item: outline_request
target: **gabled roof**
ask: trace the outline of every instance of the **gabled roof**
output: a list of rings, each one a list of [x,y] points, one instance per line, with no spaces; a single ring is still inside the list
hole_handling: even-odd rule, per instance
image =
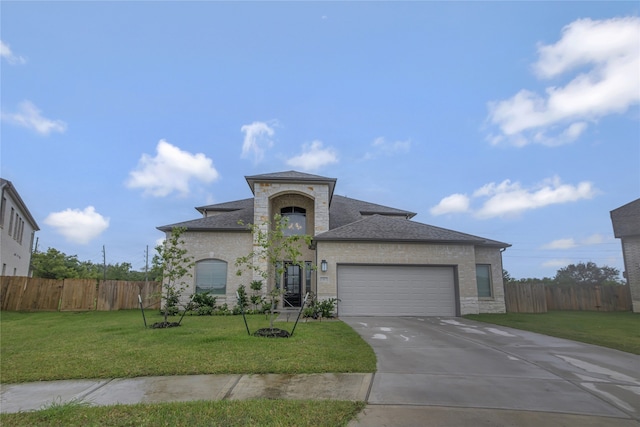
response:
[[[352,223],[361,219],[365,216],[379,214],[399,217],[408,219],[414,217],[416,213],[358,200],[336,195],[334,197],[330,206],[329,219],[329,229],[333,229]]]
[[[209,205],[198,207],[195,209],[204,214],[206,212],[228,212],[240,210],[248,208],[248,207],[253,208],[254,200],[253,198],[249,198],[240,200]]]
[[[162,231],[167,232],[176,227],[184,227],[191,231],[250,231],[246,226],[254,221],[254,215],[253,198],[202,207],[197,209],[202,211],[203,209],[213,211],[218,210],[221,212],[211,216],[158,227],[156,228]],[[221,206],[220,210],[215,208]],[[239,224],[240,220],[243,224]]]
[[[636,235],[640,235],[640,199],[638,199],[611,211],[610,214],[614,230],[614,234],[616,238],[627,237]]]
[[[395,217],[384,216],[376,214],[325,232],[314,237],[315,241],[380,241],[450,243],[500,247],[505,248],[511,246],[509,244],[433,226]]]
[[[18,207],[21,209],[24,216],[29,222],[32,228],[36,231],[40,230],[35,220],[24,202],[15,188],[11,181],[1,178],[0,179],[0,188],[2,193],[8,192]]]
[[[249,176],[245,176],[253,194],[255,194],[255,182],[268,182],[291,183],[306,183],[327,184],[329,187],[329,202],[332,199],[337,179],[335,178],[331,178],[294,171],[287,171],[281,172]]]

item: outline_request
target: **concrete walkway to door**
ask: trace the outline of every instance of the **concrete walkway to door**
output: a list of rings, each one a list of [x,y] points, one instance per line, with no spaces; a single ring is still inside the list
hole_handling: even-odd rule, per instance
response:
[[[588,426],[640,426],[640,356],[600,347],[523,331],[456,318],[410,317],[348,317],[341,319],[349,324],[373,347],[378,359],[378,365],[368,397],[368,406],[351,427],[404,426],[537,426],[541,425]]]

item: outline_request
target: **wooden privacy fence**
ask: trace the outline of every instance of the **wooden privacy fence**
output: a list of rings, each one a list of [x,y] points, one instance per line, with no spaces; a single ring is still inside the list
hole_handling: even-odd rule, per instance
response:
[[[505,302],[507,312],[526,313],[544,313],[551,310],[586,311],[630,311],[632,306],[629,286],[582,286],[576,285],[568,287],[552,286],[547,286],[542,283],[536,284],[505,284]]]
[[[139,282],[87,279],[66,279],[62,280],[11,276],[1,276],[0,281],[0,309],[7,311],[106,311],[139,308],[138,294],[140,295],[145,308],[159,309],[161,286],[160,282]]]

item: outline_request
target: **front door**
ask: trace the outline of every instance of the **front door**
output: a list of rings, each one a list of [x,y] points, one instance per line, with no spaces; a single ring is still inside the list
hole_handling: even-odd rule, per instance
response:
[[[299,265],[291,264],[286,264],[284,274],[284,305],[283,303],[284,308],[291,307],[300,307],[301,301],[301,269]]]

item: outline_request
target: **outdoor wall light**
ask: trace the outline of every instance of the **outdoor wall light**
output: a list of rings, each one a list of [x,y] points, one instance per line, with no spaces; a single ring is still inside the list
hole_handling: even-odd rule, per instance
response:
[[[321,263],[321,270],[322,272],[326,272],[328,267],[327,261],[326,260],[322,260]]]

